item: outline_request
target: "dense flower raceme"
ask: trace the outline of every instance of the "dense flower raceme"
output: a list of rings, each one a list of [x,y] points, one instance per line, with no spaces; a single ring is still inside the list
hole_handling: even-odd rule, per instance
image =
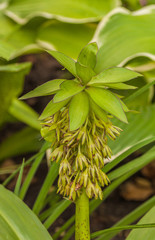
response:
[[[76,62],[63,54],[55,51],[48,52],[57,59],[64,67],[70,71],[75,78],[72,80],[59,79],[50,81],[38,87],[22,97],[22,99],[39,96],[49,95],[55,94],[54,98],[49,103],[39,118],[43,120],[42,125],[41,133],[44,138],[51,143],[51,161],[55,161],[60,163],[58,184],[58,192],[69,199],[74,200],[80,195],[81,189],[85,188],[87,196],[91,198],[93,197],[103,199],[101,187],[108,185],[109,180],[103,170],[105,159],[110,159],[112,152],[107,143],[108,137],[114,140],[119,136],[121,129],[113,125],[110,119],[114,116],[122,121],[127,123],[125,112],[129,111],[127,107],[122,101],[119,96],[108,89],[134,89],[135,87],[123,83],[141,75],[126,68],[118,68],[118,67],[107,69],[98,74],[95,71],[97,48],[96,43],[90,43],[81,52]]]

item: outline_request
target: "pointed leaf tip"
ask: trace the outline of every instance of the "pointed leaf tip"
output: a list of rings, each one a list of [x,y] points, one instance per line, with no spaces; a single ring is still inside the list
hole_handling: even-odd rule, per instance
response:
[[[80,84],[76,82],[73,80],[67,80],[61,84],[60,88],[61,88],[56,94],[54,97],[53,102],[56,103],[64,100],[71,97],[80,92],[84,90],[83,89],[86,87],[80,85]]]
[[[37,87],[33,90],[29,92],[18,99],[22,100],[30,98],[44,96],[49,95],[54,93],[60,89],[60,84],[66,80],[64,79],[54,79],[56,80],[52,80],[45,83]]]
[[[127,118],[124,111],[123,110],[122,106],[119,100],[114,94],[107,90],[101,88],[93,87],[89,87],[91,88],[87,88],[86,90],[94,102],[100,107],[104,110],[108,112],[116,117],[122,121],[126,123],[128,123]]]
[[[72,75],[76,77],[76,74],[75,61],[71,58],[60,52],[56,51],[48,50],[47,52],[51,55],[63,66],[71,73],[72,73]]]
[[[51,116],[60,110],[62,109],[60,108],[62,108],[67,105],[67,104],[70,100],[70,97],[69,99],[56,103],[54,103],[52,99],[47,105],[42,113],[39,118],[39,120],[42,120],[46,118]]]
[[[105,84],[103,83],[107,84],[118,83],[125,82],[137,77],[142,76],[141,74],[133,71],[126,68],[116,67],[112,68],[110,68],[103,71],[97,75],[93,77],[92,78],[88,85],[92,85]]]

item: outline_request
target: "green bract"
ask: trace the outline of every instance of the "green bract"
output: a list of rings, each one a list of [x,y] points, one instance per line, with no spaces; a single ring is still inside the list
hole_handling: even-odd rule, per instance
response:
[[[125,113],[128,109],[126,105],[121,101],[119,96],[111,92],[111,89],[133,89],[136,87],[128,85],[123,83],[137,77],[142,75],[126,68],[118,67],[114,67],[104,70],[98,74],[94,71],[96,64],[96,57],[98,50],[97,44],[94,42],[89,44],[84,48],[83,48],[78,57],[77,62],[62,53],[54,51],[48,51],[48,53],[52,55],[62,65],[74,76],[74,79],[70,80],[63,79],[53,80],[46,83],[38,87],[29,93],[23,96],[21,99],[24,99],[33,97],[50,95],[55,94],[53,100],[48,104],[43,112],[40,117],[40,119],[44,119],[50,117],[62,108],[68,106],[69,110],[70,130],[73,131],[77,129],[83,125],[90,111],[95,113],[99,117],[105,121],[106,121],[108,113],[116,117],[122,121],[127,123],[127,119]]]

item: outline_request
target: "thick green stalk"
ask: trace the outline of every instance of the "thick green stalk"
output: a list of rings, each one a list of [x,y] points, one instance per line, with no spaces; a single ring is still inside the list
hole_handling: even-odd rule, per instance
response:
[[[89,199],[86,194],[84,190],[80,197],[79,197],[75,203],[76,205],[76,209],[75,226],[75,240],[90,240],[90,232],[89,215]]]

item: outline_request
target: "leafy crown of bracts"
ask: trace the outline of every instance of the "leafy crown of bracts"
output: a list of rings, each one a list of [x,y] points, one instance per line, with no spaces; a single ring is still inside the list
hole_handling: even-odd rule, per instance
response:
[[[104,166],[104,160],[111,157],[112,152],[107,143],[107,136],[114,140],[119,136],[121,129],[113,125],[110,119],[114,116],[127,124],[127,120],[125,112],[129,111],[128,107],[124,104],[119,95],[111,92],[111,89],[133,89],[136,87],[123,83],[129,80],[142,75],[138,73],[125,68],[117,67],[113,67],[105,70],[99,73],[95,72],[98,48],[94,42],[87,45],[80,53],[76,61],[67,56],[62,53],[54,51],[47,51],[75,77],[72,80],[60,79],[49,81],[23,96],[22,99],[40,96],[54,95],[53,99],[47,105],[39,119],[43,121],[42,126],[41,133],[44,139],[51,142],[51,160],[60,162],[58,186],[58,192],[71,200],[75,200],[81,194],[81,189],[85,188],[87,196],[91,198],[93,197],[103,199],[101,187],[109,183],[109,179],[102,170]]]

